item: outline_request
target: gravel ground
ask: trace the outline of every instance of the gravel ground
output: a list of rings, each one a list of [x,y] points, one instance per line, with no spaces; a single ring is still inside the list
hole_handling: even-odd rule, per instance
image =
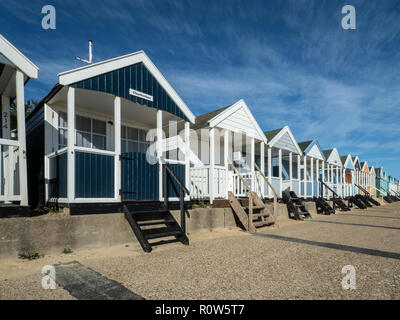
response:
[[[135,293],[148,299],[400,299],[400,202],[366,210],[354,209],[350,212],[329,216],[318,216],[307,222],[282,222],[279,227],[259,229],[257,233],[252,235],[241,231],[224,231],[190,236],[191,245],[172,244],[155,247],[152,253],[146,254],[136,245],[82,251],[68,255],[54,255],[30,262],[11,260],[0,261],[0,299],[74,299],[64,289],[44,290],[40,287],[41,276],[40,270],[43,265],[75,260],[111,279],[117,281]],[[341,284],[344,275],[341,271],[344,265],[353,265],[356,270],[356,290],[343,290]]]

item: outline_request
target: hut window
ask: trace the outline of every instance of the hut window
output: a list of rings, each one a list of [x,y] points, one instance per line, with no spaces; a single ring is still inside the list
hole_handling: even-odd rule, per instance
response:
[[[60,149],[67,146],[67,114],[64,112],[59,112],[58,117],[59,137],[58,142],[59,140],[59,149]]]
[[[133,128],[134,127],[121,126],[121,152],[135,152],[146,153],[147,148],[149,144],[146,140],[146,131],[141,129]]]
[[[76,145],[82,147],[92,148],[106,150],[106,122],[104,121],[89,118],[80,116],[76,116]]]

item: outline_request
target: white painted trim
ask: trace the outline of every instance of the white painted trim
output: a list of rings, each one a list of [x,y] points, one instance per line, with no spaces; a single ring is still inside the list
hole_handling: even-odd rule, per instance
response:
[[[282,197],[283,178],[282,177],[282,149],[278,149],[278,160],[279,172],[280,188],[280,197]]]
[[[0,195],[0,201],[8,202],[13,201],[19,201],[21,200],[21,196],[19,195]],[[22,203],[20,204],[25,206],[28,204],[22,204]]]
[[[187,122],[186,120],[185,125],[185,172],[185,185],[188,190],[190,190],[190,150],[190,122]]]
[[[159,166],[159,201],[163,201],[163,177],[162,158],[163,154],[162,153],[163,129],[162,131],[163,115],[162,110],[158,110],[157,113],[156,117],[157,127],[157,139],[156,143],[157,155]]]
[[[85,66],[67,71],[58,74],[59,78],[59,83],[62,85],[68,85],[106,73],[139,63],[143,63],[145,66],[160,84],[189,120],[190,122],[195,123],[195,117],[194,115],[180,97],[143,50],[137,52],[133,53]]]
[[[104,155],[115,156],[117,152],[106,150],[92,148],[82,147],[75,146],[74,149],[77,152],[82,152],[87,153]]]
[[[298,188],[298,195],[301,195],[301,156],[299,155],[297,155],[297,172]]]
[[[120,158],[121,152],[121,97],[115,97],[114,100],[114,147],[115,153],[114,158],[115,156],[114,163],[114,197],[121,200],[120,190],[121,190],[121,178],[122,173],[121,168],[121,162]]]
[[[215,130],[212,126],[212,128],[210,128],[209,137],[209,151],[210,149],[209,155],[210,159],[209,164],[210,162],[209,179],[209,188],[210,202],[212,205],[214,198],[214,177],[215,157],[215,137],[214,132],[215,134]]]
[[[10,139],[10,130],[11,125],[10,112],[10,99],[8,96],[2,95],[1,98],[1,105],[2,111],[1,109],[2,121],[2,135],[3,139]]]
[[[285,133],[288,133],[294,144],[296,148],[298,154],[302,154],[302,152],[300,148],[289,127],[287,126],[285,126],[273,139],[269,141],[268,145],[271,147],[273,147]]]
[[[290,186],[290,190],[293,191],[293,154],[291,151],[289,154],[289,176]]]
[[[311,157],[310,158],[311,163],[310,168],[310,172],[311,188],[311,197],[315,196],[314,195],[314,182],[313,184],[314,180],[314,163],[313,159],[315,158]]]
[[[51,154],[46,155],[44,156],[49,158],[49,159],[62,154],[68,151],[68,147],[65,147],[63,148],[51,153]]]
[[[76,198],[71,201],[68,201],[68,203],[94,203],[107,202],[111,202],[116,203],[121,202],[119,198]],[[60,203],[60,200],[59,201]]]
[[[75,196],[75,151],[74,153],[75,144],[75,88],[71,87],[68,87],[67,98],[67,123],[68,127],[67,138],[68,151],[67,162],[67,189],[68,201],[71,202],[74,200]]]
[[[2,54],[20,70],[27,76],[30,78],[38,79],[38,74],[39,68],[34,64],[15,47],[6,39],[0,34],[0,53]]]
[[[268,180],[271,185],[272,183],[272,149],[268,147],[267,146],[268,162]],[[268,186],[268,195],[271,199],[272,195],[272,191],[273,192],[270,186]]]
[[[252,122],[254,126],[255,131],[258,133],[259,139],[265,143],[267,143],[267,140],[262,130],[258,124],[250,110],[247,105],[243,99],[240,99],[240,100],[210,120],[209,121],[209,126],[212,127],[218,126],[218,124],[242,108],[243,108],[248,116]],[[234,128],[231,129],[234,130]]]
[[[28,188],[26,152],[26,141],[25,118],[25,109],[24,86],[24,76],[21,71],[17,70],[15,74],[16,88],[16,95],[17,117],[18,143],[19,142],[18,154],[19,158],[19,177],[20,201],[20,205],[23,206],[28,205]]]
[[[19,145],[19,141],[17,140],[6,139],[0,138],[0,145],[9,146],[13,146],[18,147]]]

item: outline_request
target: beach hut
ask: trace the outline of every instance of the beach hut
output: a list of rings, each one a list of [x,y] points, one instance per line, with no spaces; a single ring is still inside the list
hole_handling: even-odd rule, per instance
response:
[[[0,34],[0,89],[1,121],[2,125],[0,143],[0,169],[1,179],[0,187],[1,191],[0,198],[0,216],[9,215],[27,215],[29,212],[28,203],[29,197],[28,193],[27,174],[27,155],[29,155],[26,144],[25,107],[25,86],[29,80],[38,78],[38,68],[6,39]],[[16,119],[13,118],[16,110]]]
[[[346,156],[341,156],[340,158],[343,165],[343,174],[342,176],[344,177],[343,182],[342,189],[343,191],[342,196],[345,197],[352,196],[354,191],[353,189],[353,185],[354,167],[351,155],[349,154]]]
[[[190,171],[191,181],[191,196],[195,199],[208,199],[211,203],[215,199],[226,199],[230,190],[237,198],[246,196],[246,191],[240,180],[238,174],[233,171],[228,161],[235,165],[243,179],[247,180],[254,190],[261,196],[265,195],[264,186],[260,178],[256,178],[255,169],[255,162],[262,170],[266,170],[265,153],[265,147],[267,139],[244,100],[242,99],[235,103],[198,116],[195,123],[191,127],[191,152],[190,157],[191,167]]]
[[[325,156],[317,140],[313,139],[315,140],[311,140],[298,143],[299,146],[302,151],[303,155],[303,163],[305,164],[309,163],[308,170],[306,170],[306,175],[301,178],[303,178],[301,192],[301,196],[305,198],[313,197],[317,197],[321,196],[320,177],[321,173],[320,172],[324,162],[326,162]]]
[[[133,53],[63,72],[58,75],[58,82],[27,118],[29,128],[28,139],[31,150],[30,164],[37,169],[30,171],[30,186],[33,191],[44,182],[44,190],[42,194],[38,193],[31,199],[33,205],[55,200],[60,206],[69,207],[70,213],[79,212],[116,212],[120,210],[122,201],[161,201],[165,198],[163,192],[166,185],[169,191],[168,198],[172,201],[178,200],[179,196],[175,188],[167,186],[178,183],[173,179],[167,181],[163,164],[167,164],[181,183],[189,189],[189,159],[178,160],[169,158],[167,152],[163,152],[163,140],[178,133],[168,131],[168,122],[178,122],[184,125],[185,148],[190,148],[189,132],[191,123],[195,123],[195,116],[143,50]]]
[[[264,132],[264,133],[268,141],[267,150],[268,178],[274,188],[281,197],[282,195],[282,191],[287,190],[293,191],[297,194],[302,193],[302,185],[301,180],[307,180],[300,177],[305,177],[313,172],[313,161],[310,162],[307,156],[303,157],[303,164],[301,164],[301,158],[303,153],[293,135],[289,127],[285,126],[286,127]],[[272,197],[272,191],[268,190],[268,197]]]
[[[322,173],[322,178],[328,186],[340,196],[341,196],[341,188],[343,177],[343,173],[342,169],[343,165],[341,161],[339,153],[337,148],[327,150],[323,150],[323,153],[326,159],[326,167],[323,168]],[[327,188],[323,188],[323,196],[330,198],[333,194]]]
[[[360,163],[361,169],[361,182],[360,186],[369,193],[370,193],[370,174],[368,165],[367,161]],[[365,194],[363,193],[365,192],[361,191],[362,194]]]
[[[378,197],[386,196],[387,188],[387,184],[384,178],[385,174],[382,167],[378,168],[375,168],[376,178],[376,192]]]
[[[369,177],[370,190],[369,192],[372,196],[376,196],[376,174],[375,169],[372,165],[371,167],[369,167],[370,176]]]
[[[353,193],[353,195],[361,193],[359,188],[355,185],[361,185],[362,175],[362,169],[361,164],[359,160],[358,156],[352,158],[354,167],[355,168],[354,173]]]

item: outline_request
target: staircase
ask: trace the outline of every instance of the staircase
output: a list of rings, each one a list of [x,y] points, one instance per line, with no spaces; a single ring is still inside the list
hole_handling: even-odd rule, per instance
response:
[[[372,207],[372,206],[369,201],[365,198],[366,197],[360,194],[358,194],[354,196],[361,201],[367,208]]]
[[[350,196],[348,200],[350,204],[351,203],[353,204],[360,209],[367,209],[367,207],[364,203],[354,196]]]
[[[270,225],[276,222],[273,215],[256,193],[251,192],[251,197],[239,199],[235,197],[233,193],[229,191],[228,194],[228,199],[233,211],[241,223],[243,227],[246,231],[252,232],[256,232],[256,228]],[[250,213],[250,201],[252,201],[252,205],[251,207],[252,213]]]
[[[332,199],[335,206],[339,207],[341,210],[342,211],[349,211],[351,210],[344,202],[342,198],[338,197],[333,197],[333,199]]]
[[[324,214],[326,215],[335,214],[335,211],[324,198],[320,197],[314,197],[313,200],[316,204],[317,212],[319,214]]]
[[[350,211],[350,210],[349,206],[345,204],[342,198],[330,187],[320,178],[319,180],[321,184],[322,188],[324,187],[332,193],[333,197],[332,199],[333,203],[333,208],[335,211],[336,207],[336,206],[340,208],[342,212],[343,211]],[[323,188],[321,191],[323,195]]]
[[[154,202],[146,206],[146,211],[140,210],[137,202],[124,202],[123,207],[124,215],[142,248],[146,252],[151,252],[153,246],[161,242],[151,243],[148,240],[161,239],[165,239],[161,243],[166,243],[179,241],[186,245],[189,245],[189,241],[186,235],[186,220],[184,202],[185,194],[189,194],[188,190],[168,165],[167,163],[163,163],[163,189],[164,203],[158,202]],[[170,204],[169,202],[168,181],[174,181],[179,185],[180,213],[180,225],[175,219],[169,210]],[[176,238],[171,240],[171,237]]]
[[[142,248],[146,252],[151,252],[153,244],[160,244],[158,243],[150,243],[149,240],[174,237],[175,241],[179,241],[188,246],[189,241],[185,233],[172,215],[170,211],[166,209],[162,203],[159,203],[159,208],[152,208],[152,210],[144,211],[135,211],[135,205],[128,202],[123,203],[123,211],[125,216]],[[172,242],[170,239],[168,242]]]
[[[311,215],[307,210],[303,202],[300,198],[299,199],[295,193],[296,192],[291,191],[289,192],[286,191],[282,192],[282,199],[283,201],[287,206],[289,214],[289,217],[294,219],[297,220],[311,219]]]

